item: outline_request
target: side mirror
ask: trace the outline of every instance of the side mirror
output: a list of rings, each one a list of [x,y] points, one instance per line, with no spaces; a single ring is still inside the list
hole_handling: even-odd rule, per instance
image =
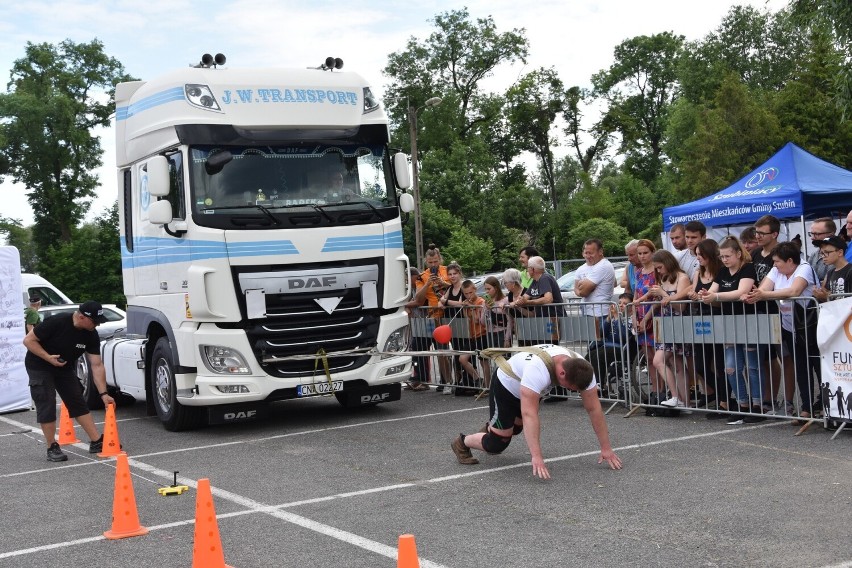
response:
[[[151,196],[157,197],[168,196],[170,188],[170,176],[168,160],[163,156],[154,156],[146,162],[145,169],[148,180],[148,191]]]
[[[205,170],[207,174],[211,176],[220,173],[226,164],[233,160],[233,154],[228,150],[222,150],[209,155],[205,162]]]
[[[148,219],[151,224],[158,225],[168,225],[173,219],[173,214],[171,204],[168,200],[158,200],[150,205],[148,211]]]
[[[400,210],[405,213],[408,213],[414,210],[415,204],[414,199],[412,195],[407,193],[403,193],[398,198]]]
[[[397,186],[401,189],[405,190],[410,188],[412,183],[411,178],[408,160],[408,156],[402,152],[398,152],[393,157],[393,161],[394,175],[396,180]]]

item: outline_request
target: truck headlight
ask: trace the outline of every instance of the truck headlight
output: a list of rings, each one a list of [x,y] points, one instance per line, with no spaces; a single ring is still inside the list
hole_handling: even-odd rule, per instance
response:
[[[205,345],[201,345],[200,349],[202,360],[207,368],[212,372],[218,374],[232,374],[244,375],[251,374],[251,370],[245,360],[239,352],[233,349],[221,346]]]
[[[210,89],[208,85],[194,84],[185,84],[185,93],[188,102],[193,105],[204,109],[211,110],[221,111],[215,97]]]
[[[383,352],[398,352],[405,351],[409,342],[408,339],[408,326],[404,326],[399,328],[390,334],[384,346]],[[381,359],[392,357],[392,355],[383,355]]]

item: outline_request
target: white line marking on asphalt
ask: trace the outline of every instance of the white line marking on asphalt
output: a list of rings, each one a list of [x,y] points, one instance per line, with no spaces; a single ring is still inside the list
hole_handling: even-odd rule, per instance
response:
[[[147,453],[132,456],[137,459],[183,452],[204,450],[242,444],[260,442],[284,438],[314,434],[338,430],[409,420],[416,420],[475,410],[482,410],[482,406],[470,408],[418,415],[414,416],[379,420],[300,431],[257,438],[251,438],[184,448]],[[57,470],[61,468],[86,466],[101,462],[96,460],[85,464],[71,464],[33,470],[0,475],[0,479],[5,478]],[[24,429],[29,433],[41,434],[40,430],[35,430],[28,425],[0,415],[0,421]],[[88,452],[88,445],[81,442],[73,446]]]
[[[398,557],[396,548],[326,525],[281,509],[322,502],[408,488],[415,486],[454,480],[472,476],[481,475],[529,466],[529,462],[490,468],[424,480],[419,482],[398,484],[275,505],[266,505],[223,489],[211,487],[211,492],[219,498],[241,506],[247,510],[217,515],[217,519],[222,519],[258,513],[266,514],[392,559]],[[617,452],[728,434],[783,425],[779,423],[750,426],[729,430],[697,434],[618,447]],[[51,544],[22,550],[0,553],[0,559],[102,540],[102,536]],[[166,471],[133,458],[128,460],[129,466],[172,481],[173,472]],[[597,455],[600,450],[596,450],[545,459],[549,463]],[[193,524],[195,520],[184,520],[146,528],[153,531]],[[447,568],[442,565],[420,558],[422,568]],[[179,483],[197,488],[196,481],[179,477]],[[330,430],[353,425],[318,430]],[[376,421],[364,424],[371,424],[386,421]],[[847,568],[843,566],[829,568]],[[288,435],[271,437],[278,438]]]

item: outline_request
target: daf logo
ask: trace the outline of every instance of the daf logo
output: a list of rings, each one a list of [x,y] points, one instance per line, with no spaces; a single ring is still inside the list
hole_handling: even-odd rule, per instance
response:
[[[361,396],[361,403],[364,404],[379,402],[384,401],[390,397],[390,393],[380,393],[382,394],[365,395]]]
[[[256,410],[248,410],[250,411],[229,412],[224,414],[224,420],[238,420],[251,418],[255,416],[257,412]]]
[[[292,290],[299,289],[309,289],[330,287],[336,285],[337,281],[337,276],[325,276],[321,278],[316,277],[302,278],[292,278],[288,279],[288,289]]]

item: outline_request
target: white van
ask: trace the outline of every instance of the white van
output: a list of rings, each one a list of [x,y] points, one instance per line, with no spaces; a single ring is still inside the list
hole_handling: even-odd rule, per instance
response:
[[[46,306],[73,303],[66,295],[48,281],[40,276],[33,274],[21,273],[22,285],[22,298],[24,307],[29,305],[29,298],[34,297],[39,297],[42,301],[42,306]]]

